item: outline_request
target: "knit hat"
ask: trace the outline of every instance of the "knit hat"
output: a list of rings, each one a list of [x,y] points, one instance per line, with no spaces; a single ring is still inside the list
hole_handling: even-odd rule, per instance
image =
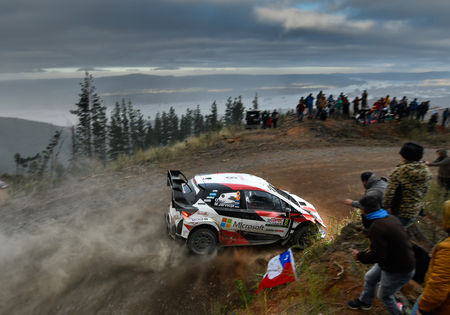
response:
[[[410,142],[404,143],[399,153],[404,158],[408,161],[418,161],[422,158],[424,149],[423,148],[423,147],[417,144]]]
[[[379,210],[381,205],[380,204],[379,200],[377,197],[367,194],[360,199],[359,202],[366,213],[370,213]]]
[[[444,203],[443,212],[443,229],[449,233],[450,233],[450,200],[448,200]]]

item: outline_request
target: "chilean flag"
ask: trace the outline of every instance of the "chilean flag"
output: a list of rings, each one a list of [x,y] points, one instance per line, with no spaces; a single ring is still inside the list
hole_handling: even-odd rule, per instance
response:
[[[258,287],[256,293],[260,292],[261,289],[273,287],[277,286],[284,283],[293,282],[297,280],[295,268],[295,263],[293,255],[291,249],[288,250],[277,256],[271,259],[268,264],[267,270]]]

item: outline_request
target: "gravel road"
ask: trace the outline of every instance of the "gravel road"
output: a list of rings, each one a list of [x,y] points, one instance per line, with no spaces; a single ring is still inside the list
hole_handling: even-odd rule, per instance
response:
[[[328,225],[349,215],[350,208],[341,202],[346,198],[357,198],[363,191],[359,178],[361,172],[370,170],[379,175],[386,175],[400,160],[397,147],[340,147],[310,149],[295,149],[272,152],[270,148],[262,148],[244,155],[231,154],[217,155],[205,154],[193,160],[186,157],[182,161],[166,163],[145,167],[135,167],[121,171],[81,179],[72,179],[48,192],[13,198],[0,207],[0,314],[187,314],[210,313],[220,308],[225,308],[240,300],[234,282],[235,278],[250,284],[264,269],[268,258],[281,252],[280,246],[226,249],[210,257],[194,257],[186,253],[184,247],[167,238],[164,231],[163,216],[170,199],[170,192],[166,185],[166,172],[168,168],[181,169],[188,177],[201,172],[244,172],[263,177],[280,188],[296,193],[314,204]],[[427,150],[426,159],[434,159],[434,150]]]

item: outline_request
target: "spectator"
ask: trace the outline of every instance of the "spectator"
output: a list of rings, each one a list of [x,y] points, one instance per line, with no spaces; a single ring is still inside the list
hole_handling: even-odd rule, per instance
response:
[[[316,98],[316,109],[318,106],[319,101],[324,95],[322,89],[317,95]]]
[[[335,103],[336,117],[341,117],[341,112],[343,104],[343,98],[342,100],[343,94],[342,92]]]
[[[312,118],[313,111],[313,107],[314,97],[313,98],[312,93],[310,93],[306,99],[306,103],[308,111],[307,112],[308,118]]]
[[[410,119],[414,119],[417,115],[417,111],[418,107],[417,98],[413,98],[415,99],[409,104],[409,117]]]
[[[325,96],[322,95],[317,101],[317,112],[315,116],[316,119],[319,118],[323,120],[326,120],[326,112],[327,102]]]
[[[441,242],[437,244],[432,253],[431,259],[425,279],[425,286],[422,294],[418,299],[411,312],[411,315],[421,314],[424,315],[446,315],[450,314],[450,235],[450,200],[447,200],[444,205],[443,214],[443,230],[447,233],[447,237]]]
[[[268,116],[266,126],[268,128],[272,128],[272,118],[270,112],[267,113]]]
[[[407,99],[405,95],[400,101],[398,104],[397,109],[398,120],[400,120],[404,117],[408,115],[407,113],[408,111],[407,103]]]
[[[389,105],[390,113],[395,116],[397,112],[397,105],[398,107],[397,101],[395,96],[390,103]]]
[[[371,308],[371,304],[376,292],[377,286],[379,282],[378,297],[390,314],[402,314],[394,297],[394,293],[403,287],[414,275],[415,258],[411,243],[399,220],[394,216],[390,215],[386,210],[380,209],[378,199],[374,196],[365,196],[360,201],[365,219],[365,224],[368,231],[370,242],[370,249],[362,253],[350,247],[351,253],[354,259],[358,260],[364,264],[374,264],[369,271],[365,274],[363,290],[358,298],[347,303],[350,309],[354,309],[367,310]]]
[[[383,104],[384,103],[383,105],[385,109],[386,108],[389,106],[390,102],[390,98],[389,93],[388,96],[387,94],[383,100]]]
[[[359,104],[360,100],[357,95],[353,100],[352,102],[353,104],[353,115],[357,115],[359,111]]]
[[[448,121],[449,117],[449,108],[447,108],[443,111],[442,118],[442,127],[445,127]]]
[[[266,129],[268,120],[269,118],[269,114],[267,110],[265,110],[262,114],[262,129]]]
[[[424,121],[424,118],[429,108],[429,101],[423,101],[418,107],[417,112],[417,116],[416,118],[421,121]]]
[[[361,100],[362,108],[363,109],[367,109],[367,99],[368,95],[366,90],[364,90],[362,94]]]
[[[327,103],[327,105],[329,110],[329,116],[332,117],[335,111],[335,103],[336,103],[334,99],[332,94],[330,94],[327,100],[328,105]]]
[[[342,99],[342,110],[343,116],[346,120],[347,119],[350,117],[349,111],[350,105],[350,103],[348,99],[345,95],[341,93]]]
[[[369,112],[369,124],[374,118],[377,122],[379,118],[382,110],[384,107],[384,102],[383,98],[380,98],[379,100],[374,103]]]
[[[431,162],[425,162],[426,165],[431,166],[439,166],[438,175],[438,183],[446,190],[447,194],[450,189],[450,157],[447,156],[447,152],[445,149],[441,149],[436,151],[437,155],[437,159],[435,161]]]
[[[296,108],[298,120],[298,122],[302,122],[303,120],[304,113],[305,109],[305,102],[304,97],[301,97],[298,104]]]
[[[393,170],[388,182],[383,201],[383,205],[386,209],[399,218],[405,229],[411,224],[421,211],[423,198],[430,188],[431,174],[429,170],[424,163],[420,161],[423,155],[423,147],[412,142],[408,142],[403,145],[399,153],[404,160]]]
[[[430,132],[435,130],[434,129],[434,128],[438,122],[439,117],[439,113],[438,115],[437,111],[434,111],[431,116],[428,123],[428,129]]]
[[[275,108],[271,115],[272,122],[273,126],[273,128],[277,128],[277,122],[279,118],[279,114]]]
[[[379,178],[371,172],[363,172],[361,175],[362,186],[366,189],[364,194],[362,198],[369,195],[374,196],[377,198],[380,207],[381,207],[385,190],[387,186],[387,180],[384,178]],[[350,205],[355,208],[361,208],[361,205],[359,201],[355,201],[350,199],[345,199],[344,202],[345,204]]]

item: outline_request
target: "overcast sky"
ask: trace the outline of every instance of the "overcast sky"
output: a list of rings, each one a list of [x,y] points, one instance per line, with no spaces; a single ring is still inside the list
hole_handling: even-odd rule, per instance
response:
[[[1,0],[0,5],[0,79],[55,77],[80,77],[79,69],[89,69],[97,75],[137,72],[157,74],[244,73],[312,73],[380,71],[407,71],[450,70],[450,0],[335,0],[307,1],[275,0],[91,0]]]

